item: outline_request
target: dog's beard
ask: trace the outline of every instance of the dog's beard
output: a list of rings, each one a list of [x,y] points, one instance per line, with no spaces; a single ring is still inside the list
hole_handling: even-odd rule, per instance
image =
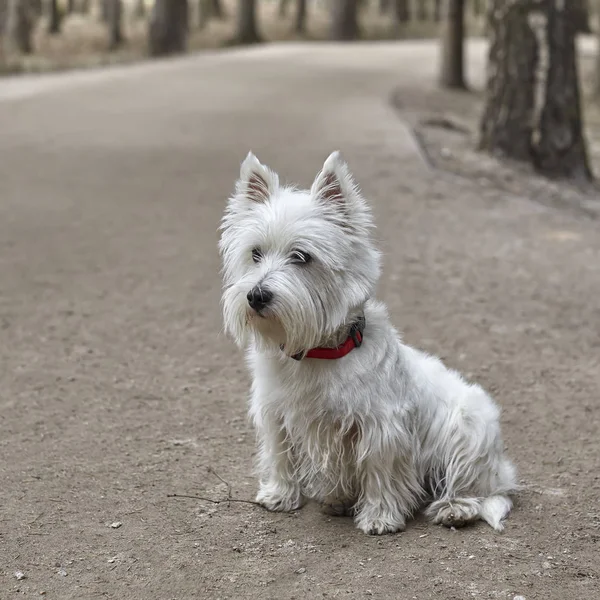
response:
[[[240,347],[248,345],[250,335],[258,349],[266,351],[283,347],[287,355],[293,355],[317,346],[333,334],[344,321],[347,311],[345,307],[329,312],[325,299],[315,290],[309,290],[302,286],[271,278],[268,286],[274,297],[272,303],[259,314],[250,309],[246,297],[248,286],[247,282],[241,282],[228,288],[223,295],[224,319],[226,329]]]

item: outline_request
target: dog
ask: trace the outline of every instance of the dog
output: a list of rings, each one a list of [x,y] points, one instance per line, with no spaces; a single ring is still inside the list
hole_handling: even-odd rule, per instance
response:
[[[481,519],[500,532],[512,507],[511,494],[517,489],[516,469],[505,455],[497,405],[482,388],[465,380],[438,359],[404,344],[389,319],[385,306],[372,297],[380,274],[380,255],[372,240],[373,217],[339,151],[328,156],[309,191],[279,183],[279,176],[250,153],[241,165],[240,175],[221,222],[219,246],[222,261],[223,289],[222,303],[225,330],[246,352],[252,376],[250,414],[257,433],[260,485],[256,501],[270,511],[295,511],[309,499],[319,502],[328,514],[353,516],[356,526],[366,534],[377,535],[402,531],[411,515],[421,508],[433,522],[456,528]]]

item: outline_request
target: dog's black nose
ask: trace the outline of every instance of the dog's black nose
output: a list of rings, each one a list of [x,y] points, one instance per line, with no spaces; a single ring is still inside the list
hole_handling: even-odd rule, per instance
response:
[[[273,298],[273,294],[268,290],[259,286],[256,286],[249,291],[247,295],[247,299],[250,306],[253,309],[257,312],[259,312],[267,306]]]

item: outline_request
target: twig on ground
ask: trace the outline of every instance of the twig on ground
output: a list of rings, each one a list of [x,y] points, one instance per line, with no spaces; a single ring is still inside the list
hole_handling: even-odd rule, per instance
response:
[[[213,468],[209,466],[207,469],[207,471],[217,477],[222,483],[226,485],[227,489],[227,499],[230,500],[232,495],[232,488],[229,482],[225,481]]]
[[[216,500],[202,496],[182,494],[167,494],[167,497],[172,498],[180,498],[195,499],[216,504],[228,503],[228,507],[231,502],[250,504],[258,506],[262,505],[256,501],[232,498],[232,487],[230,483],[223,478],[210,466],[206,470],[219,479],[227,488],[227,497],[222,500]]]
[[[261,506],[259,502],[244,499],[228,498],[221,500],[216,500],[201,496],[196,495],[192,495],[182,494],[172,493],[174,494],[167,494],[167,498],[183,498],[200,500],[208,502],[215,504],[221,504],[225,503],[234,502],[250,504],[254,505]]]

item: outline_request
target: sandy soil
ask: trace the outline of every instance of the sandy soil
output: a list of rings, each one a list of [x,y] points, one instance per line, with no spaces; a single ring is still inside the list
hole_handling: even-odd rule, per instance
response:
[[[600,385],[600,238],[593,214],[545,203],[525,191],[498,189],[490,179],[459,177],[426,164],[389,97],[399,88],[433,91],[437,46],[423,43],[363,45],[289,45],[209,55],[82,76],[71,74],[20,91],[13,82],[0,82],[0,482],[0,598],[108,599],[223,599],[362,598],[463,600],[467,598],[594,600],[599,591],[600,481],[599,389]],[[489,389],[502,405],[504,434],[524,487],[503,535],[481,524],[455,532],[414,520],[405,533],[380,538],[364,536],[348,519],[329,519],[311,505],[294,514],[271,514],[251,504],[168,497],[175,493],[224,499],[229,482],[234,499],[252,499],[257,485],[251,471],[255,440],[246,419],[247,376],[240,353],[221,333],[216,229],[241,161],[249,148],[288,179],[307,185],[333,148],[341,148],[375,209],[386,264],[379,292],[408,342],[436,354]],[[482,44],[470,46],[471,74],[476,80],[483,61]]]

